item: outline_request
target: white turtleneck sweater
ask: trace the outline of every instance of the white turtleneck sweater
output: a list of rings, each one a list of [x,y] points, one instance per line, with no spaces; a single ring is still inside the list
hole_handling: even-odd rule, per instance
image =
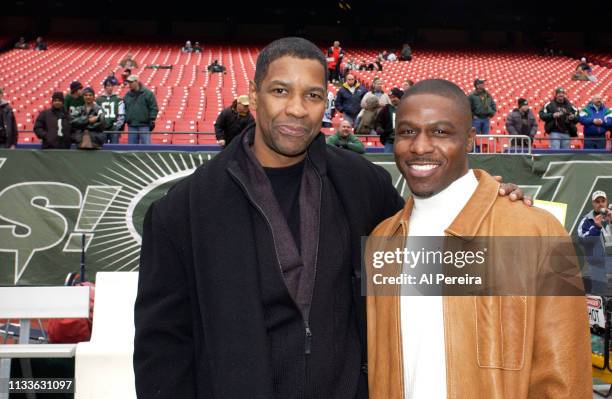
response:
[[[447,399],[445,345],[442,296],[402,296],[400,300],[405,399]],[[464,207],[478,186],[478,181],[471,169],[465,175],[455,181],[440,193],[428,198],[414,197],[414,205],[409,222],[409,232],[407,240],[415,236],[444,236],[446,230]]]

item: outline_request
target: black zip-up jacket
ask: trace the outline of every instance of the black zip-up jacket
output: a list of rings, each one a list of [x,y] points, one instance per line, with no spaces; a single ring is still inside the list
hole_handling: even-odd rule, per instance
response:
[[[286,244],[275,236],[270,222],[252,187],[242,136],[255,134],[252,126],[215,158],[178,184],[150,207],[144,222],[138,293],[135,308],[135,329],[134,366],[137,395],[143,398],[327,398],[367,398],[367,376],[362,372],[366,345],[365,337],[358,334],[365,312],[359,286],[361,236],[367,235],[380,222],[402,208],[403,201],[393,186],[389,174],[357,154],[328,146],[321,133],[308,149],[308,157],[321,181],[320,223],[316,245],[315,276],[309,316],[311,337],[305,331],[302,315],[285,284],[279,265],[278,248]]]
[[[2,123],[2,126],[0,126],[0,148],[4,147],[7,148],[17,144],[18,138],[18,129],[15,116],[13,110],[8,102],[2,100],[0,103],[0,123]]]
[[[69,149],[72,141],[71,136],[71,130],[70,117],[67,111],[63,107],[59,109],[50,108],[42,111],[37,118],[33,129],[37,137],[42,140],[42,149]],[[61,130],[59,122],[61,119]]]
[[[377,116],[375,124],[376,128],[375,128],[380,137],[381,142],[384,144],[393,144],[395,137],[395,127],[393,121],[393,116],[392,116],[395,111],[395,107],[391,104],[387,104],[380,110]]]
[[[245,116],[240,116],[236,110],[232,107],[227,107],[219,114],[214,124],[215,133],[217,140],[225,140],[225,146],[227,147],[232,140],[241,133],[246,128],[254,122],[254,118],[249,111]]]
[[[555,132],[568,134],[572,137],[577,137],[577,128],[576,126],[579,120],[577,110],[567,99],[563,103],[559,103],[553,99],[553,100],[545,104],[539,112],[539,116],[545,123],[545,132],[548,133]],[[557,112],[562,112],[561,116],[556,118],[553,116]],[[571,120],[569,118],[570,114],[575,117]]]

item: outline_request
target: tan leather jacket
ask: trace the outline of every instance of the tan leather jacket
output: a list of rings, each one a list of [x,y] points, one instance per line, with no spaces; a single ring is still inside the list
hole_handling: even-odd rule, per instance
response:
[[[462,296],[446,296],[443,300],[446,356],[447,397],[454,399],[580,399],[592,398],[590,347],[586,300],[579,296],[490,296],[486,297]],[[468,203],[447,230],[445,234],[462,237],[493,236],[567,236],[567,232],[551,215],[537,208],[531,208],[498,196],[499,183],[484,171],[474,170],[479,185]],[[367,301],[369,389],[371,399],[387,399],[404,398],[400,308],[399,296],[368,296]],[[373,232],[373,236],[407,236],[409,220],[413,204],[411,197],[403,210],[380,224]]]

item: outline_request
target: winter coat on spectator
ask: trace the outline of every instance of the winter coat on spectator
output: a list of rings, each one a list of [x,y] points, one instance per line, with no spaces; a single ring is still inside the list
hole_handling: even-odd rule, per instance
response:
[[[493,117],[497,110],[496,104],[491,95],[485,90],[483,92],[473,91],[468,97],[470,104],[473,116],[483,119]]]
[[[34,126],[34,131],[36,135],[42,142],[42,149],[69,149],[71,145],[72,140],[70,118],[69,114],[64,108],[56,109],[52,107],[39,113]]]
[[[157,117],[158,111],[158,105],[154,94],[148,89],[141,84],[140,85],[137,91],[130,90],[125,94],[124,99],[126,117],[125,120],[128,126],[150,126],[152,121],[153,123]]]
[[[0,100],[0,148],[9,148],[17,143],[18,129],[16,121],[13,110],[9,103],[4,100]]]
[[[361,86],[359,82],[356,82],[352,91],[350,86],[346,83],[343,84],[336,95],[335,106],[336,110],[348,115],[354,119],[361,110],[361,101],[367,91]]]
[[[72,134],[73,141],[79,146],[83,139],[83,135],[87,130],[91,138],[92,143],[94,147],[99,148],[103,146],[105,138],[105,134],[102,132],[106,129],[105,122],[105,114],[103,109],[98,104],[94,102],[89,109],[85,106],[79,107],[71,120]],[[98,118],[95,123],[89,123],[89,118],[94,116]]]
[[[367,101],[366,106],[360,113],[357,119],[358,120],[355,131],[356,134],[370,134],[375,133],[377,115],[380,108],[378,100],[375,96],[371,96]]]
[[[509,135],[525,135],[533,138],[537,132],[537,122],[534,114],[530,108],[526,113],[521,112],[519,108],[514,108],[508,115],[506,121],[506,129]]]
[[[599,107],[597,107],[591,102],[579,112],[579,122],[584,125],[584,137],[601,137],[605,135],[606,131],[612,128],[612,110],[606,107],[604,103]],[[602,119],[602,125],[595,125],[593,122],[594,119]]]
[[[577,130],[576,125],[578,121],[577,112],[576,108],[566,99],[563,103],[559,103],[554,100],[552,100],[544,105],[539,112],[540,119],[545,122],[545,132],[548,133],[555,132],[562,133],[566,133],[573,137],[577,137]],[[554,114],[557,112],[565,113],[560,117],[555,119]],[[574,115],[576,117],[572,120],[568,119],[570,115]]]

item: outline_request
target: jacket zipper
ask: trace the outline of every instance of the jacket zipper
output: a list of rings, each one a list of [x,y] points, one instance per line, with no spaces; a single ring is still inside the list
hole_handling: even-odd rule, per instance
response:
[[[276,247],[276,240],[272,226],[268,218],[261,208],[252,197],[245,185],[235,173],[230,169],[228,169],[229,172],[241,187],[247,196],[247,197],[252,204],[256,208],[266,221],[272,236],[273,240],[276,261],[285,288],[289,293],[289,290],[282,274],[282,269],[279,260],[278,253]],[[311,352],[311,347],[313,335],[309,325],[309,320],[300,312],[303,320],[305,336],[305,348],[304,353],[308,356]],[[318,254],[318,239],[317,241],[317,253],[315,256],[315,260],[313,282],[311,292],[311,299],[313,294],[316,277],[316,265]],[[318,233],[320,233],[320,208],[319,211],[319,229]]]

